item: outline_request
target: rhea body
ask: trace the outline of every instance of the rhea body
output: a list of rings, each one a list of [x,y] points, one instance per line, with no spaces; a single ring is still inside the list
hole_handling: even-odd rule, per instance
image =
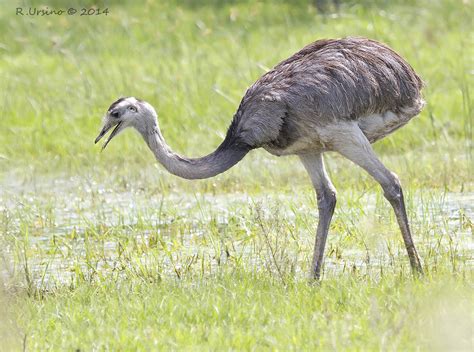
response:
[[[364,38],[345,38],[316,41],[280,63],[256,81],[246,92],[233,118],[224,140],[215,151],[201,158],[187,158],[177,154],[167,145],[159,127],[156,111],[149,103],[132,97],[120,98],[111,105],[105,117],[104,126],[95,142],[102,138],[111,128],[115,127],[104,146],[121,131],[127,127],[133,127],[141,134],[158,161],[172,174],[187,179],[202,179],[212,177],[227,170],[236,164],[252,149],[263,148],[276,156],[297,155],[308,172],[317,196],[319,215],[311,272],[311,278],[320,278],[325,243],[336,202],[336,191],[326,172],[322,156],[325,151],[336,151],[367,171],[381,186],[396,215],[407,251],[412,269],[416,272],[422,272],[421,264],[411,236],[401,185],[396,175],[387,169],[379,160],[370,145],[404,125],[420,112],[424,104],[421,94],[422,81],[407,62],[386,45]]]

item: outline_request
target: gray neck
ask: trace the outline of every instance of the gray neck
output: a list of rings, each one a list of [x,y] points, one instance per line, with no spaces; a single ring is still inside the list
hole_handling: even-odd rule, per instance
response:
[[[229,143],[227,138],[215,151],[208,155],[200,158],[188,158],[180,156],[172,151],[165,141],[157,124],[152,128],[140,132],[158,161],[171,173],[182,178],[189,179],[203,179],[215,176],[229,169],[237,163],[248,153],[249,149],[236,147]]]

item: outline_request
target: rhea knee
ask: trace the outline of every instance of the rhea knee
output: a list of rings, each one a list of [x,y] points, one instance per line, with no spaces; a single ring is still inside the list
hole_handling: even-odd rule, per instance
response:
[[[395,202],[400,202],[403,198],[403,193],[402,189],[401,184],[398,177],[395,173],[391,172],[391,176],[383,185],[384,195],[387,200],[392,203]]]
[[[337,199],[336,195],[336,191],[333,189],[324,189],[326,190],[317,193],[317,197],[318,207],[320,211],[326,211],[333,212],[335,208]]]

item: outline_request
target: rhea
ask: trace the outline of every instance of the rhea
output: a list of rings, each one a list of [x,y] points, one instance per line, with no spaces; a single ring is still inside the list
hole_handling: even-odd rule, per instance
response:
[[[325,244],[336,203],[336,191],[326,171],[323,160],[323,153],[330,151],[339,153],[364,169],[381,185],[385,197],[393,207],[401,232],[413,272],[422,274],[422,267],[412,237],[407,216],[401,184],[397,176],[385,167],[373,151],[371,144],[393,132],[407,123],[422,110],[424,103],[421,93],[422,81],[409,64],[399,55],[387,46],[374,40],[350,37],[341,39],[318,40],[308,45],[260,77],[246,92],[231,122],[225,138],[215,151],[201,158],[189,158],[176,154],[167,144],[160,130],[155,109],[149,103],[133,97],[120,98],[110,106],[104,118],[104,126],[96,139],[96,143],[111,129],[115,127],[105,143],[103,148],[120,132],[129,127],[133,127],[140,133],[158,161],[172,174],[187,179],[203,179],[215,176],[234,166],[251,150],[261,148],[276,156],[297,155],[308,172],[317,196],[319,215],[311,269],[311,278],[320,279]]]

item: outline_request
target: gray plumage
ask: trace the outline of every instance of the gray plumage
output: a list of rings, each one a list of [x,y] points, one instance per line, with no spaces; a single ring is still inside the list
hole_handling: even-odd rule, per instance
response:
[[[237,124],[235,133],[241,140],[254,148],[268,146],[277,153],[285,154],[285,150],[311,130],[344,120],[360,120],[368,116],[390,112],[404,115],[403,120],[409,119],[419,113],[423,105],[420,93],[422,85],[421,81],[409,64],[387,46],[374,41],[362,38],[347,38],[338,40],[320,40],[309,45],[276,66],[251,86],[245,95],[236,114]],[[381,130],[379,135],[372,135],[373,142],[386,135]]]
[[[411,237],[401,187],[397,177],[383,166],[369,144],[382,138],[405,124],[420,112],[424,104],[421,94],[422,81],[407,62],[391,49],[381,43],[363,38],[346,38],[316,41],[277,65],[258,80],[248,89],[235,114],[223,142],[213,153],[201,158],[188,158],[176,155],[166,143],[159,128],[156,112],[150,104],[132,97],[119,99],[110,106],[105,117],[104,126],[95,142],[116,126],[103,147],[123,129],[131,125],[141,134],[159,162],[171,173],[187,179],[198,179],[211,177],[225,171],[236,164],[251,150],[260,147],[275,155],[298,155],[309,174],[317,194],[320,217],[317,232],[311,275],[319,279],[325,243],[336,200],[336,192],[324,168],[322,153],[328,151],[338,152],[363,168],[381,184],[385,196],[393,206],[405,243],[412,268],[419,272],[423,271]]]

